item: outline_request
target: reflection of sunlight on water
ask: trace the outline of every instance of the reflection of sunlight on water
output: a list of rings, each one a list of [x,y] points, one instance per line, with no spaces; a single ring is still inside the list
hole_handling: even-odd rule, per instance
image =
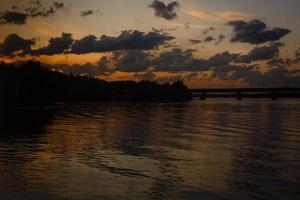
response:
[[[49,114],[47,109],[21,115],[13,115],[9,118],[5,117],[7,125],[0,124],[1,134],[10,133],[9,137],[0,138],[0,180],[0,194],[8,199],[20,199],[25,196],[29,198],[58,199],[129,199],[199,199],[199,196],[208,199],[270,199],[279,199],[286,195],[290,199],[298,199],[297,190],[299,185],[300,119],[299,102],[287,101],[280,102],[262,101],[193,101],[188,103],[166,104],[118,104],[58,105],[55,109],[55,113]],[[24,120],[26,125],[19,125]]]

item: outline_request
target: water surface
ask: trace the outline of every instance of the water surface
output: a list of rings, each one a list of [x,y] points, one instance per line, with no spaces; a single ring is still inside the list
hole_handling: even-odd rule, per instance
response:
[[[192,101],[185,103],[117,103],[56,105],[48,107],[22,108],[10,110],[1,110],[0,119],[0,198],[6,200],[31,200],[42,199],[49,200],[85,200],[156,199],[160,200],[195,199],[215,200],[232,199],[283,199],[296,200],[300,198],[300,101],[294,100],[283,101],[255,100],[236,101],[232,100],[210,100],[206,101]]]

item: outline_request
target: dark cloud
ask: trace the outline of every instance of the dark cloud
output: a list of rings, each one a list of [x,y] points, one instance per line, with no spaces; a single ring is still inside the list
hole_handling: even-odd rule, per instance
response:
[[[278,56],[276,56],[274,57],[267,62],[268,66],[271,67],[278,66],[282,66],[286,67],[292,64],[293,62],[293,60],[289,58],[283,59],[285,58],[281,58]]]
[[[256,86],[268,86],[272,87],[293,86],[299,86],[300,84],[300,77],[299,75],[293,76],[291,76],[289,71],[286,68],[282,67],[275,67],[266,72],[262,72],[257,70],[251,71],[249,71],[242,76],[241,77],[243,80],[251,85]]]
[[[274,58],[277,54],[278,56],[279,50],[277,46],[264,46],[262,47],[256,47],[250,52],[246,55],[239,56],[235,61],[235,62],[246,63],[250,63],[255,61],[268,60]]]
[[[55,14],[56,12],[57,11],[61,9],[65,9],[65,4],[61,2],[54,1],[50,6],[47,4],[43,4],[41,1],[37,0],[32,0],[25,9],[26,12],[32,17],[48,17]]]
[[[153,59],[150,53],[144,51],[136,50],[129,50],[131,51],[114,52],[112,58],[112,60],[114,60],[116,68],[117,71],[130,72],[140,72],[144,71],[152,65],[152,61]]]
[[[165,32],[165,29],[164,28],[158,29],[157,29],[153,27],[152,28],[153,32],[159,32],[157,33]]]
[[[291,74],[292,71],[288,71],[285,67],[280,66],[272,68],[269,70],[264,72],[260,71],[258,65],[248,65],[242,64],[244,65],[228,65],[220,66],[212,68],[213,72],[210,77],[212,79],[218,79],[228,81],[232,81],[237,82],[239,81],[247,83],[252,86],[279,87],[288,86],[292,87],[296,87],[300,85],[300,76],[296,74]]]
[[[208,36],[204,38],[203,41],[208,43],[213,41],[218,40],[212,36]]]
[[[185,30],[188,30],[190,27],[190,23],[186,23],[184,24]]]
[[[190,39],[189,41],[193,44],[198,44],[202,42],[202,40],[200,40]]]
[[[222,65],[219,65],[213,66],[211,70],[212,72],[212,74],[210,76],[211,79],[218,78],[216,79],[225,80],[234,80],[236,81],[240,79],[241,77],[236,78],[238,77],[233,78],[233,73],[238,72],[239,74],[243,74],[254,69],[255,69],[256,65],[239,65],[226,64]]]
[[[14,5],[10,8],[13,10],[17,10],[18,8],[18,6]]]
[[[149,70],[154,71],[176,72],[187,71],[204,71],[209,70],[211,66],[222,64],[227,64],[233,59],[227,51],[221,54],[218,54],[208,60],[200,59],[195,58],[192,54],[194,50],[184,50],[177,48],[170,51],[159,53],[161,54],[156,55],[149,52],[136,50],[120,51],[114,52],[109,58],[103,57],[105,65],[103,64],[100,66],[115,66],[107,71],[106,72],[118,71],[125,72],[144,72]],[[107,67],[102,67],[107,69]]]
[[[40,48],[35,50],[31,50],[25,53],[38,56],[43,55],[52,55],[59,54],[63,53],[69,49],[73,43],[73,41],[72,34],[68,33],[62,33],[62,36],[60,37],[51,38],[49,41],[49,44],[45,47]]]
[[[25,13],[14,11],[7,11],[5,12],[0,14],[0,24],[12,24],[21,25],[25,24],[27,19],[28,15]]]
[[[226,52],[218,53],[210,58],[206,61],[206,65],[210,66],[208,67],[220,66],[229,65],[230,63],[231,62],[235,60],[239,54],[234,54],[228,52],[228,51],[224,51]]]
[[[285,45],[285,43],[281,42],[274,42],[270,44],[273,46],[280,47],[284,47]]]
[[[152,54],[148,52],[135,50],[114,52],[109,61],[109,65],[114,66],[113,71],[132,72],[141,72],[151,70],[151,71],[168,72],[195,72],[206,71],[210,69],[215,66],[223,65],[227,65],[234,60],[237,56],[237,54],[230,54],[229,52],[225,52],[217,54],[208,59],[201,59],[195,58],[193,54],[194,50],[190,49],[184,50],[177,48],[158,54]]]
[[[249,22],[241,21],[243,20],[233,21],[232,21],[227,24],[233,27],[234,34],[232,38],[231,37],[231,42],[238,42],[254,44],[261,44],[267,42],[272,42],[280,40],[281,38],[291,32],[289,29],[281,28],[276,27],[272,29],[267,28],[265,23],[261,21],[256,19]]]
[[[204,60],[195,58],[193,54],[194,50],[188,49],[189,50],[184,50],[177,48],[175,48],[170,51],[161,53],[152,61],[155,66],[154,69],[156,71],[204,71],[208,69],[208,66],[204,66]]]
[[[64,4],[56,1],[49,5],[47,3],[43,4],[42,1],[36,0],[31,0],[27,5],[22,11],[16,11],[19,10],[19,7],[15,5],[11,6],[13,11],[7,11],[3,13],[1,13],[0,18],[0,24],[14,24],[21,25],[25,24],[28,17],[33,17],[31,18],[38,17],[48,17],[55,14],[55,12],[61,9],[65,9]]]
[[[3,43],[1,44],[0,45],[0,55],[3,56],[12,56],[13,53],[17,51],[25,51],[30,50],[33,45],[35,44],[35,40],[33,39],[24,39],[16,34],[10,34],[5,38]]]
[[[96,36],[90,35],[83,38],[75,41],[72,47],[71,53],[80,54],[95,52],[105,52],[123,50],[149,50],[158,47],[158,46],[166,43],[174,38],[164,33],[152,32],[145,33],[135,30],[134,31],[130,30],[124,30],[118,37],[114,37],[103,35],[97,40]]]
[[[277,67],[279,66],[283,67],[287,67],[293,64],[298,64],[300,61],[300,47],[298,51],[297,49],[294,54],[294,57],[290,58],[280,58],[279,55],[274,56],[274,57],[267,62],[267,63],[269,66],[270,67],[275,67],[273,66]],[[275,45],[277,44],[272,44]]]
[[[217,45],[221,43],[226,37],[225,35],[221,34],[220,34],[216,37],[215,37],[211,35],[207,35],[210,29],[211,30],[216,30],[212,27],[210,27],[210,28],[204,31],[204,34],[205,36],[203,40],[198,40],[190,39],[189,41],[193,44],[197,44],[202,42],[209,43],[215,41],[215,45]]]
[[[216,40],[215,45],[219,45],[226,37],[225,35],[221,34],[219,36],[218,34],[217,42]]]
[[[193,54],[194,50],[188,49],[189,50],[184,50],[177,48],[174,49],[168,52],[164,52],[155,57],[153,61],[152,60],[154,67],[155,65],[154,70],[159,71],[168,71],[172,72],[189,71],[193,72],[200,71],[206,71],[210,69],[211,67],[221,65],[227,65],[236,58],[237,54],[231,54],[228,52],[219,53],[215,55],[208,59],[201,59],[195,58]]]
[[[55,1],[53,4],[53,6],[57,9],[63,9],[65,5],[63,4],[65,3]]]
[[[85,10],[87,11],[82,11],[81,14],[82,17],[85,17],[89,15],[91,15],[95,12],[92,10]]]
[[[178,6],[179,8],[179,3],[175,1],[168,4],[166,4],[163,2],[158,0],[154,0],[151,5],[148,6],[152,8],[155,10],[155,14],[157,17],[161,17],[165,19],[170,20],[177,18],[178,16],[175,10]]]
[[[203,30],[202,34],[205,35],[206,35],[211,32],[215,30],[215,28],[214,27],[210,27],[208,28],[204,30]]]
[[[193,54],[194,50],[190,49],[186,50],[175,48],[169,51],[159,53],[159,54],[146,51],[133,50],[123,51],[114,51],[110,57],[103,56],[95,66],[88,63],[83,65],[73,65],[67,69],[66,65],[64,68],[60,67],[61,71],[77,74],[96,75],[109,75],[117,71],[126,72],[135,72],[134,78],[142,80],[154,80],[160,82],[172,82],[178,80],[195,80],[199,79],[199,72],[210,72],[203,75],[202,79],[218,79],[226,81],[243,82],[248,83],[253,86],[281,86],[286,85],[293,86],[300,83],[300,77],[297,71],[290,71],[285,67],[279,66],[275,66],[262,73],[258,64],[246,64],[253,61],[262,60],[268,60],[274,55],[272,59],[277,58],[277,46],[267,46],[265,47],[255,48],[246,55],[234,54],[227,52],[219,53],[207,59],[203,59],[195,58]],[[155,72],[168,72],[173,74],[169,76],[159,77],[155,75]],[[187,75],[177,74],[181,72],[191,72]]]

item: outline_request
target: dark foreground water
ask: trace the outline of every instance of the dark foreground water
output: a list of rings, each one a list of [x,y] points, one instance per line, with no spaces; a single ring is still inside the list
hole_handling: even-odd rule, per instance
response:
[[[238,102],[234,100],[209,101],[192,101],[187,103],[161,104],[148,104],[144,103],[128,104],[113,103],[60,105],[42,108],[26,108],[11,110],[1,110],[0,121],[0,200],[90,200],[155,199],[160,200],[169,199],[214,200],[229,199],[300,200],[300,101],[247,100]]]

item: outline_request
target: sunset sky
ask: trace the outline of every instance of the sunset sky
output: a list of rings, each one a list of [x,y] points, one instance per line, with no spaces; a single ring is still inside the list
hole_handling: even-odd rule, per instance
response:
[[[300,0],[180,0],[176,1],[140,0],[59,0],[55,1],[47,0],[1,0],[0,5],[0,60],[7,62],[14,62],[35,59],[47,64],[56,70],[68,73],[91,75],[108,80],[148,80],[162,82],[172,82],[176,80],[183,80],[190,88],[201,87],[264,86],[300,86]]]

